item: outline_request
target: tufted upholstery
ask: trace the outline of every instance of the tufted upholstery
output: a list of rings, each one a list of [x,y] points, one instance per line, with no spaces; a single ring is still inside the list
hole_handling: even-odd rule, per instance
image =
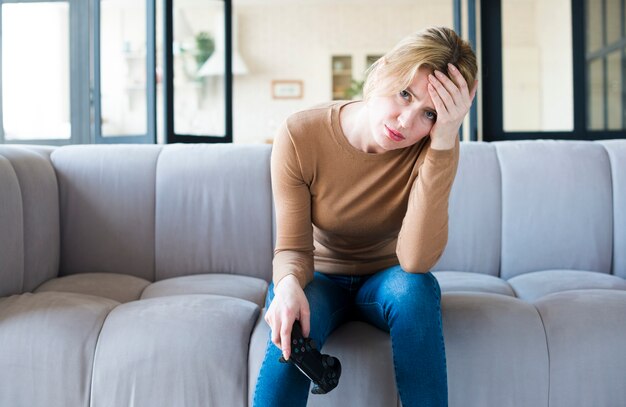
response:
[[[113,145],[50,147],[0,146],[0,406],[246,406],[251,399],[270,330],[262,319],[265,294],[271,275],[272,248],[275,236],[269,167],[270,147],[263,145],[179,145],[157,146]],[[626,388],[622,379],[626,364],[626,140],[591,142],[541,140],[491,143],[462,143],[458,174],[451,192],[449,242],[433,272],[443,291],[442,306],[451,406],[538,406],[569,407],[626,405]],[[339,357],[345,370],[338,388],[324,397],[310,397],[310,406],[398,406],[389,335],[356,320],[339,328],[329,339],[324,350]]]

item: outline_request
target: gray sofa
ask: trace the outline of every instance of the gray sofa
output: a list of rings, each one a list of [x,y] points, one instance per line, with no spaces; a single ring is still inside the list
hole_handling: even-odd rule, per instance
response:
[[[44,147],[0,146],[0,407],[64,406],[120,407],[125,406],[245,406],[250,402],[269,330],[262,318],[265,293],[270,278],[274,227],[269,167],[269,145],[151,145]],[[451,406],[526,406],[530,407],[626,406],[626,139],[601,142],[534,141],[462,144],[461,158],[450,201],[450,235],[446,251],[433,270],[443,290],[442,304]],[[398,406],[388,334],[359,322],[350,322],[333,333],[324,350],[339,357],[344,367],[339,387],[325,396],[309,396],[312,406]]]

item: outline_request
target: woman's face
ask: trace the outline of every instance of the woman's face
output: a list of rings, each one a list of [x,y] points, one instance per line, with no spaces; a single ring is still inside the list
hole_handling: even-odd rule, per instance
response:
[[[420,67],[416,76],[407,88],[393,95],[387,96],[374,96],[368,99],[366,103],[368,109],[369,125],[374,147],[376,153],[381,153],[386,151],[408,147],[414,144],[429,134],[436,120],[436,111],[428,91],[428,75],[433,71],[425,67]]]

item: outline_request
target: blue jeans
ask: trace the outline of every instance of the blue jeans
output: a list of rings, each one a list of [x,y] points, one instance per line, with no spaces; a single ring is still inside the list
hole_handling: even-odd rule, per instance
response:
[[[421,274],[406,273],[398,265],[367,276],[340,276],[315,273],[313,281],[306,286],[304,291],[309,302],[311,314],[311,336],[321,348],[329,335],[342,323],[350,319],[362,320],[390,333],[392,345],[394,367],[399,395],[404,407],[447,406],[447,374],[440,305],[441,293],[437,280],[431,273]],[[269,340],[258,378],[254,398],[254,407],[306,406],[310,382],[294,365],[278,363],[282,351]],[[266,310],[274,297],[273,285],[269,286]],[[360,372],[350,372],[344,365],[342,375],[356,375]]]

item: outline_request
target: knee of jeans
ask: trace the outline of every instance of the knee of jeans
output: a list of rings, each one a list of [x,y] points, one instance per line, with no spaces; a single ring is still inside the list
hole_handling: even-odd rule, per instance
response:
[[[416,301],[421,304],[433,302],[439,303],[441,296],[440,286],[432,273],[409,273],[400,269],[394,276],[391,282],[391,287],[394,297],[403,302],[409,302]]]

